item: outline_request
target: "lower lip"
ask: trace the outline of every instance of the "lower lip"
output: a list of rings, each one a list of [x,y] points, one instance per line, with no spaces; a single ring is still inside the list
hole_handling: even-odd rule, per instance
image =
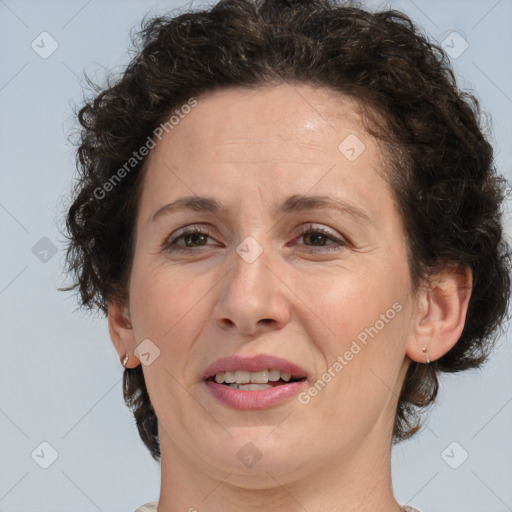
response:
[[[226,405],[236,409],[263,409],[268,408],[285,401],[299,393],[300,389],[305,385],[306,380],[275,386],[264,390],[252,391],[235,389],[223,384],[219,384],[213,381],[206,381],[206,385],[216,399]]]

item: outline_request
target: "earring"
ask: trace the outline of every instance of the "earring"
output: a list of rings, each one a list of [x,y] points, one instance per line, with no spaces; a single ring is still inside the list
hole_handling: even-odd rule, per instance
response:
[[[428,352],[427,345],[426,345],[422,348],[422,352],[427,354],[427,359],[426,364],[429,364],[430,362]]]
[[[129,358],[129,354],[127,353],[126,353],[122,361],[122,366],[126,368],[126,366],[128,362]]]

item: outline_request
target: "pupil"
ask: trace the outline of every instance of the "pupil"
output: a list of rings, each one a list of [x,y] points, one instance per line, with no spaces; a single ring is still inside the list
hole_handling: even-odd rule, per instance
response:
[[[186,238],[187,241],[186,245],[189,246],[191,245],[187,242],[190,241],[191,239],[197,241],[196,239],[197,237],[202,238],[200,237],[204,238],[204,235],[202,234],[188,234]],[[196,242],[192,241],[192,244],[196,244],[194,243]]]
[[[326,236],[320,233],[309,233],[305,235],[310,238],[310,242],[312,237],[314,240],[311,242],[316,243],[320,243],[325,242],[324,237]],[[320,239],[320,240],[318,239],[319,237]]]

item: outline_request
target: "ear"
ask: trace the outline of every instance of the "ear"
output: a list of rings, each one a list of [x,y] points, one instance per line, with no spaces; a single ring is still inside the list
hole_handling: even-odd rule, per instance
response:
[[[413,334],[407,344],[406,353],[412,360],[423,363],[427,363],[427,354],[430,361],[438,359],[448,352],[458,341],[462,333],[465,323],[468,306],[472,290],[472,269],[468,266],[464,267],[449,265],[441,273],[437,274],[429,281],[429,285],[418,294],[417,310],[414,319]]]
[[[140,364],[140,360],[134,355],[134,351],[137,346],[128,310],[128,308],[116,302],[108,301],[108,323],[110,336],[112,341],[121,361],[122,361],[127,353],[129,358],[125,368],[134,368]]]

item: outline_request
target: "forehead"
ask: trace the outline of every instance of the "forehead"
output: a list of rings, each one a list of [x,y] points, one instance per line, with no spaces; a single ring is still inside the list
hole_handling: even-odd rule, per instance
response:
[[[313,192],[324,196],[335,187],[348,196],[366,197],[369,202],[386,192],[382,176],[385,165],[380,150],[363,128],[361,110],[356,101],[333,90],[305,85],[282,84],[278,86],[264,86],[256,88],[225,88],[196,98],[197,103],[162,139],[150,153],[147,160],[144,193],[156,203],[163,203],[171,199],[168,195],[216,195],[229,204],[229,197],[257,189],[259,195],[280,196]]]
[[[253,152],[261,159],[261,153],[277,145],[298,146],[302,144],[314,145],[313,150],[337,150],[337,140],[341,141],[340,123],[351,132],[362,131],[361,117],[359,104],[355,100],[327,88],[319,88],[308,85],[293,85],[285,83],[277,86],[266,85],[255,88],[242,88],[238,87],[222,89],[206,94],[197,99],[197,105],[188,115],[184,116],[179,125],[166,135],[169,146],[173,138],[186,139],[189,145],[194,146],[211,153],[227,156],[232,152],[240,156],[237,146],[245,145],[244,153],[249,145],[255,146],[265,144],[265,148],[255,147]]]

